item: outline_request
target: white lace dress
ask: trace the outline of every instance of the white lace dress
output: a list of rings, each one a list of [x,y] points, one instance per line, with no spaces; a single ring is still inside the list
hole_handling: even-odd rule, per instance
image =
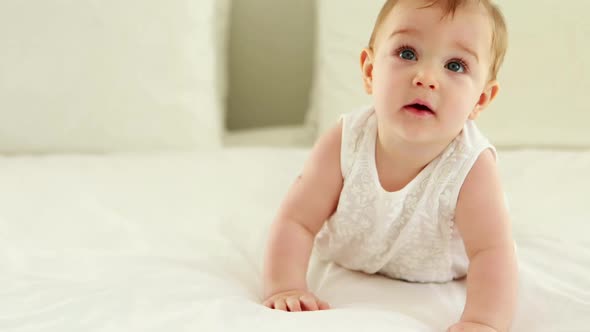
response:
[[[473,121],[468,121],[460,135],[454,139],[442,153],[428,165],[404,188],[395,192],[385,191],[380,184],[375,163],[376,118],[372,107],[343,115],[341,165],[344,182],[336,211],[327,221],[317,235],[315,241],[315,249],[321,258],[329,260],[349,269],[382,274],[392,278],[416,282],[444,282],[465,276],[469,262],[462,241],[454,225],[454,216],[458,195],[464,180],[480,154],[489,147],[496,154],[495,149],[479,131]]]

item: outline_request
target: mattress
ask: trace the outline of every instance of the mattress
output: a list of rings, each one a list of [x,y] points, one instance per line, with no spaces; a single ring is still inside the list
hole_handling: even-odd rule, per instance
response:
[[[288,186],[293,182],[309,152],[307,148],[243,148],[204,152],[175,152],[151,154],[61,155],[0,157],[0,331],[277,331],[442,331],[459,317],[465,300],[465,285],[463,281],[440,284],[413,284],[347,270],[312,256],[308,278],[310,288],[334,307],[328,311],[292,313],[271,310],[262,306],[262,255],[269,225]],[[512,216],[519,261],[519,302],[513,332],[590,331],[590,326],[590,200],[590,151],[523,151],[500,151],[499,161]]]

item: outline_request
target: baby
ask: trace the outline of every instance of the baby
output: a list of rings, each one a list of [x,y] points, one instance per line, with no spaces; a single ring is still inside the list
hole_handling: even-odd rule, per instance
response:
[[[496,96],[499,88],[496,77],[507,47],[507,34],[504,19],[498,8],[487,0],[389,0],[384,5],[377,19],[368,47],[362,50],[360,57],[364,88],[373,98],[373,106],[343,115],[339,123],[318,140],[297,180],[290,189],[272,225],[265,257],[264,278],[264,304],[270,308],[289,311],[327,310],[330,306],[310,292],[306,283],[308,262],[314,245],[318,254],[346,268],[413,282],[446,282],[467,276],[467,297],[462,317],[447,331],[470,331],[505,332],[510,328],[516,303],[517,283],[517,264],[510,222],[496,164],[496,150],[478,130],[474,121]]]

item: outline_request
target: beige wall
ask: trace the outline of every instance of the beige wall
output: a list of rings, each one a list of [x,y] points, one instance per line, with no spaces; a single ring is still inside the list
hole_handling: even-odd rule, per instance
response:
[[[313,62],[313,54],[315,15],[314,0],[238,0],[232,2],[229,54],[229,85],[226,123],[229,130],[266,126],[302,123],[308,104]]]

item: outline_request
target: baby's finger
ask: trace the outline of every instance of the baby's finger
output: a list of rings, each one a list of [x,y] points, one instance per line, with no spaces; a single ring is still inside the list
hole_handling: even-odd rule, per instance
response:
[[[280,310],[287,311],[287,306],[284,299],[280,298],[276,300],[275,299],[274,305],[274,309]]]
[[[289,311],[293,312],[297,312],[301,311],[301,307],[300,305],[299,298],[297,297],[288,297],[286,300],[287,308],[288,306]]]
[[[302,305],[302,310],[307,311],[314,311],[319,309],[317,302],[316,304],[316,299],[311,296],[308,295],[304,295],[300,297],[300,301]]]
[[[321,300],[318,300],[319,310],[326,310],[330,309],[330,305],[326,302]]]
[[[266,299],[268,300],[265,300],[262,304],[267,307],[272,309],[273,307],[274,301],[270,299]]]

